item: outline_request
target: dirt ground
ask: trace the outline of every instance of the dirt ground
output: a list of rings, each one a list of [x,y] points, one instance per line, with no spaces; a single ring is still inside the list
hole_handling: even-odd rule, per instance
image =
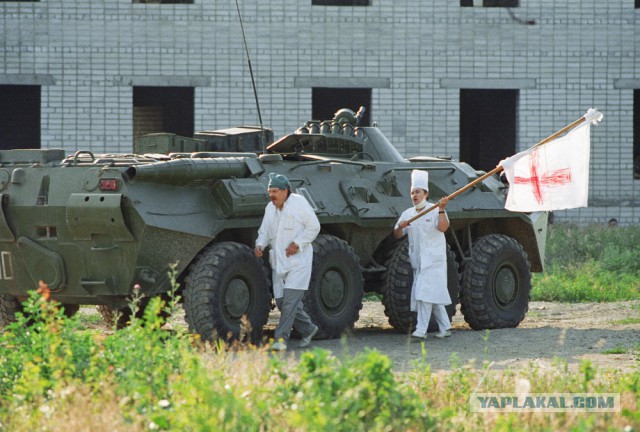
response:
[[[437,339],[431,333],[425,342],[426,360],[431,366],[432,371],[447,370],[451,367],[451,356],[455,352],[460,360],[458,364],[481,367],[484,360],[493,362],[492,369],[516,368],[521,365],[535,364],[541,368],[549,367],[557,357],[575,366],[586,358],[599,368],[610,368],[633,370],[638,368],[638,348],[640,344],[640,301],[627,302],[570,304],[546,302],[532,302],[526,317],[517,328],[494,330],[489,332],[472,330],[466,323],[459,309],[453,319],[453,334],[451,338]],[[310,345],[330,350],[337,356],[359,353],[366,348],[374,348],[392,359],[394,371],[400,372],[412,369],[422,356],[422,343],[404,334],[396,333],[388,323],[381,302],[365,302],[353,332],[339,340],[316,340]],[[292,339],[289,352],[299,354],[305,350],[296,348],[298,341]],[[277,323],[278,313],[272,311],[267,331]],[[611,350],[625,352],[621,354],[606,353]],[[623,323],[625,319],[632,323]]]
[[[637,370],[640,361],[638,351],[640,344],[640,300],[627,302],[570,304],[547,302],[532,302],[526,317],[517,328],[494,330],[489,332],[472,330],[466,323],[459,309],[453,319],[453,336],[440,340],[430,334],[424,343],[426,354],[426,361],[434,372],[450,370],[452,354],[457,354],[459,365],[480,368],[485,360],[493,363],[491,369],[497,370],[534,364],[541,369],[550,367],[557,358],[567,362],[570,367],[579,365],[586,358],[599,368],[612,368],[626,370]],[[381,302],[365,302],[354,329],[341,339],[325,340],[314,340],[309,348],[318,347],[329,350],[336,356],[354,355],[368,348],[375,349],[389,357],[393,363],[394,372],[410,371],[422,358],[422,343],[406,335],[395,332],[389,324]],[[271,312],[264,336],[272,336],[280,314],[276,311]],[[298,356],[306,350],[297,348],[298,340],[290,340],[288,355]],[[186,325],[182,315],[173,318],[172,325]],[[83,309],[87,313],[96,313],[95,308]],[[623,352],[614,354],[607,351]]]

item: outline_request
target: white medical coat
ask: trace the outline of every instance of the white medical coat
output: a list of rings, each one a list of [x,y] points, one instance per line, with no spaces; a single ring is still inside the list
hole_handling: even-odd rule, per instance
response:
[[[291,193],[280,210],[271,202],[267,205],[261,226],[258,231],[256,246],[263,248],[270,246],[269,260],[273,270],[274,292],[275,298],[282,298],[284,288],[291,289],[308,290],[312,270],[313,252],[312,243],[320,231],[320,224],[311,206],[303,196]],[[286,255],[286,248],[293,242],[299,246],[298,252],[288,257]]]
[[[437,229],[439,208],[437,206],[434,210],[412,222],[409,226],[403,229],[403,234],[408,235],[409,247],[409,257],[414,273],[414,277],[411,295],[411,310],[415,311],[415,299],[431,303],[447,305],[452,303],[448,292],[447,280],[446,245],[445,234]],[[424,209],[417,211],[414,206],[403,212],[394,228],[398,228],[400,221],[405,221],[415,216]],[[427,202],[427,207],[431,207],[431,203]]]

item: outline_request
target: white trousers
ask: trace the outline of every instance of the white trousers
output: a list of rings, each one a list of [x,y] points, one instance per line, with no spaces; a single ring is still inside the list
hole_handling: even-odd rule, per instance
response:
[[[416,300],[417,318],[417,322],[416,331],[422,334],[426,334],[428,327],[432,311],[438,325],[440,333],[451,329],[451,324],[444,305],[431,303],[418,300]]]

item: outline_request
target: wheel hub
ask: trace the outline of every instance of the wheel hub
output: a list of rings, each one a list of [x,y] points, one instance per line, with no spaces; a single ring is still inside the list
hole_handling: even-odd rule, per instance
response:
[[[516,270],[509,266],[504,266],[497,271],[494,281],[494,297],[498,306],[505,308],[511,307],[517,297],[518,291],[518,283],[515,271]]]
[[[250,292],[249,287],[243,279],[235,278],[229,282],[227,290],[225,292],[224,305],[231,319],[240,319],[242,316],[248,309],[250,301]]]
[[[345,281],[341,273],[335,270],[329,270],[323,275],[321,285],[321,300],[324,307],[328,310],[333,311],[339,308],[343,303],[346,296],[346,290]]]

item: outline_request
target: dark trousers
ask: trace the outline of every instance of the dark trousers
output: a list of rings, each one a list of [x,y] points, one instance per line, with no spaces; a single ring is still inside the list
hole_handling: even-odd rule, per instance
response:
[[[275,340],[283,339],[287,343],[290,337],[291,332],[293,328],[304,337],[310,334],[316,326],[312,322],[309,316],[304,310],[302,301],[306,290],[289,289],[285,288],[283,292],[283,298],[276,298],[276,304],[281,312],[281,316],[278,324],[275,330]]]

